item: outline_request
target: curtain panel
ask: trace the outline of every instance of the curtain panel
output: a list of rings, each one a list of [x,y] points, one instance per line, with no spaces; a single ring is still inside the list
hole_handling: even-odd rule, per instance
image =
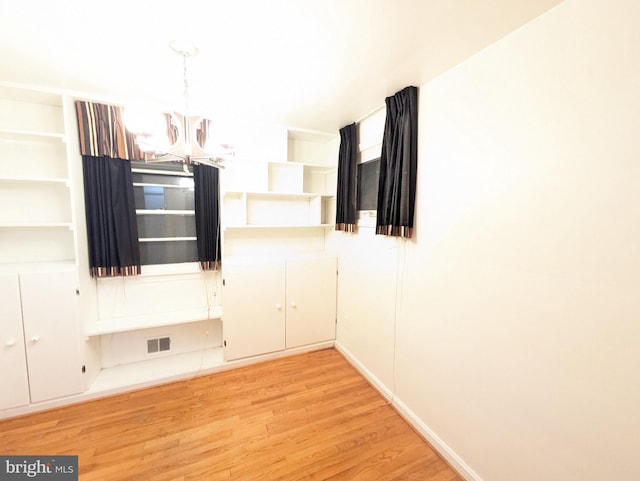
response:
[[[107,277],[136,275],[140,273],[141,266],[133,185],[130,162],[106,156],[99,157],[83,155],[83,175],[90,272],[93,277]]]
[[[194,182],[194,195],[197,245],[198,259],[202,270],[216,270],[220,267],[221,253],[219,186],[219,170],[211,166],[197,164],[193,166]]]
[[[122,107],[86,101],[75,101],[76,108],[81,154],[96,157],[106,157],[128,160],[143,160],[144,156],[135,142],[135,136],[126,130],[123,119],[123,111]]]
[[[129,160],[142,159],[142,154],[136,145],[134,136],[126,130],[123,120],[123,112],[121,107],[86,101],[75,101],[80,145],[83,162],[84,189],[90,271],[93,277],[106,277],[136,275],[140,273],[141,266],[131,167]]]
[[[409,86],[392,96],[385,99],[386,109],[386,116],[381,155],[377,209],[376,234],[410,238],[413,234],[416,187],[417,162],[418,102],[418,87]]]
[[[335,230],[349,232],[355,232],[357,226],[356,221],[356,197],[357,193],[356,174],[358,146],[357,129],[357,124],[353,123],[340,129],[340,143],[338,161],[336,212],[336,217]]]

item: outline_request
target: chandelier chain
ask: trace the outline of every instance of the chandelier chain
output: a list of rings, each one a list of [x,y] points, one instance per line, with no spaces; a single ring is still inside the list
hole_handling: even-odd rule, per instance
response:
[[[188,85],[187,64],[187,53],[182,53],[183,61],[183,72],[184,92],[185,114],[189,115],[190,111],[189,108]]]

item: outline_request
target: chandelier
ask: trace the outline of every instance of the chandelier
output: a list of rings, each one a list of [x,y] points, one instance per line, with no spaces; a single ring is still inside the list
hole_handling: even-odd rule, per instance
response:
[[[171,41],[169,45],[171,49],[182,57],[183,71],[183,112],[174,111],[168,112],[154,112],[148,108],[136,107],[125,108],[124,119],[127,130],[134,134],[136,143],[143,154],[145,162],[183,162],[186,166],[193,163],[207,165],[217,168],[224,168],[224,161],[234,156],[233,145],[215,142],[212,135],[212,120],[197,116],[190,115],[189,102],[189,87],[187,71],[187,61],[198,54],[197,46],[177,41]]]

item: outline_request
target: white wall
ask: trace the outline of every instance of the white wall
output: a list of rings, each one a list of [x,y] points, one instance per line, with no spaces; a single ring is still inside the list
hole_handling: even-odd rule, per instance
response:
[[[568,0],[420,89],[419,161],[416,236],[412,241],[382,240],[366,230],[357,235],[335,234],[332,245],[340,252],[338,341],[341,347],[393,396],[397,405],[433,440],[468,478],[489,481],[591,481],[640,479],[640,301],[640,141],[640,3],[634,0]]]

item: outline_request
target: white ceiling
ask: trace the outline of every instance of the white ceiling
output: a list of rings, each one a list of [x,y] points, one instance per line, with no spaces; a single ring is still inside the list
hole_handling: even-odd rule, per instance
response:
[[[143,100],[178,106],[183,91],[181,58],[168,48],[169,41],[176,38],[194,41],[201,53],[189,63],[191,105],[208,114],[265,120],[300,128],[332,132],[384,104],[384,98],[409,85],[419,86],[557,4],[561,0],[181,0],[170,3],[165,0],[0,0],[0,81],[47,86],[98,99]]]

